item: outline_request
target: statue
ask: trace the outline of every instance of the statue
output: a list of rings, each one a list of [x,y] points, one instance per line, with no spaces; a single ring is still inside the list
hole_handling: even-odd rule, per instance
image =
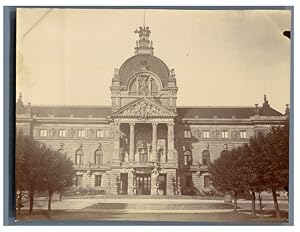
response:
[[[175,69],[173,67],[170,71],[170,78],[175,78],[176,74],[175,76]]]
[[[139,80],[139,92],[146,93],[148,89],[148,85],[147,81],[148,77],[142,76],[144,77],[140,77]]]
[[[119,77],[119,72],[118,68],[114,68],[114,78],[118,79]]]
[[[139,27],[139,29],[136,29],[134,32],[134,33],[139,34],[140,39],[142,39],[144,37],[149,37],[151,32],[148,26],[147,27],[143,26],[145,27]]]

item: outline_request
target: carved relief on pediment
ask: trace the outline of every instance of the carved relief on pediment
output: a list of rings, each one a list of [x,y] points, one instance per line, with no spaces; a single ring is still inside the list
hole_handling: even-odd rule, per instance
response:
[[[145,101],[142,101],[128,108],[121,113],[124,116],[134,116],[142,118],[146,118],[156,116],[164,116],[168,115],[168,113],[156,106],[150,103]]]

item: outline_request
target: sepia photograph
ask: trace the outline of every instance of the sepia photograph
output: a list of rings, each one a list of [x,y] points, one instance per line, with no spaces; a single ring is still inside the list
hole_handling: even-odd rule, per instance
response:
[[[16,8],[15,160],[15,222],[38,221],[85,221],[136,222],[182,222],[262,225],[266,224],[285,225],[291,221],[291,202],[289,196],[293,197],[290,166],[292,154],[290,150],[290,115],[292,72],[292,8],[228,8],[204,9],[193,7],[173,9],[159,8],[122,9],[38,8]]]

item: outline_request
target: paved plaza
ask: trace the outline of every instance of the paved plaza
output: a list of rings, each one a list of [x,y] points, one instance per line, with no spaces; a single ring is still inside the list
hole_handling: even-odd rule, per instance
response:
[[[34,214],[31,216],[27,215],[28,205],[28,201],[25,205],[22,211],[21,219],[27,220],[36,219],[65,220],[110,220],[133,221],[211,221],[252,221],[251,213],[251,201],[247,200],[238,200],[238,214],[233,214],[233,205],[230,203],[226,203],[221,199],[206,199],[182,197],[177,199],[167,198],[140,198],[118,197],[114,198],[110,196],[94,196],[90,198],[63,198],[61,202],[56,197],[52,203],[51,212],[48,212],[47,207],[48,202],[46,197],[36,199],[34,205]],[[264,209],[264,216],[260,216],[258,201],[256,205],[258,220],[265,220],[269,221],[272,217],[274,208],[273,201],[269,200],[263,201]],[[285,198],[279,201],[280,208],[283,214],[287,216],[288,206],[288,202]]]

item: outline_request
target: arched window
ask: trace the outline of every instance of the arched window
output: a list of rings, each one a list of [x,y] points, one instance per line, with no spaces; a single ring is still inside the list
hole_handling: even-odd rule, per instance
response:
[[[204,165],[208,165],[210,162],[210,152],[208,150],[204,150],[202,153],[202,164]]]
[[[84,162],[84,153],[82,149],[78,149],[76,152],[75,157],[75,164],[79,165],[77,164],[83,164]]]
[[[94,157],[94,164],[97,164],[100,165],[98,164],[102,165],[103,163],[103,153],[101,149],[97,149],[95,152]]]
[[[185,151],[184,154],[184,165],[192,165],[193,160],[192,159],[192,152],[190,151]]]

